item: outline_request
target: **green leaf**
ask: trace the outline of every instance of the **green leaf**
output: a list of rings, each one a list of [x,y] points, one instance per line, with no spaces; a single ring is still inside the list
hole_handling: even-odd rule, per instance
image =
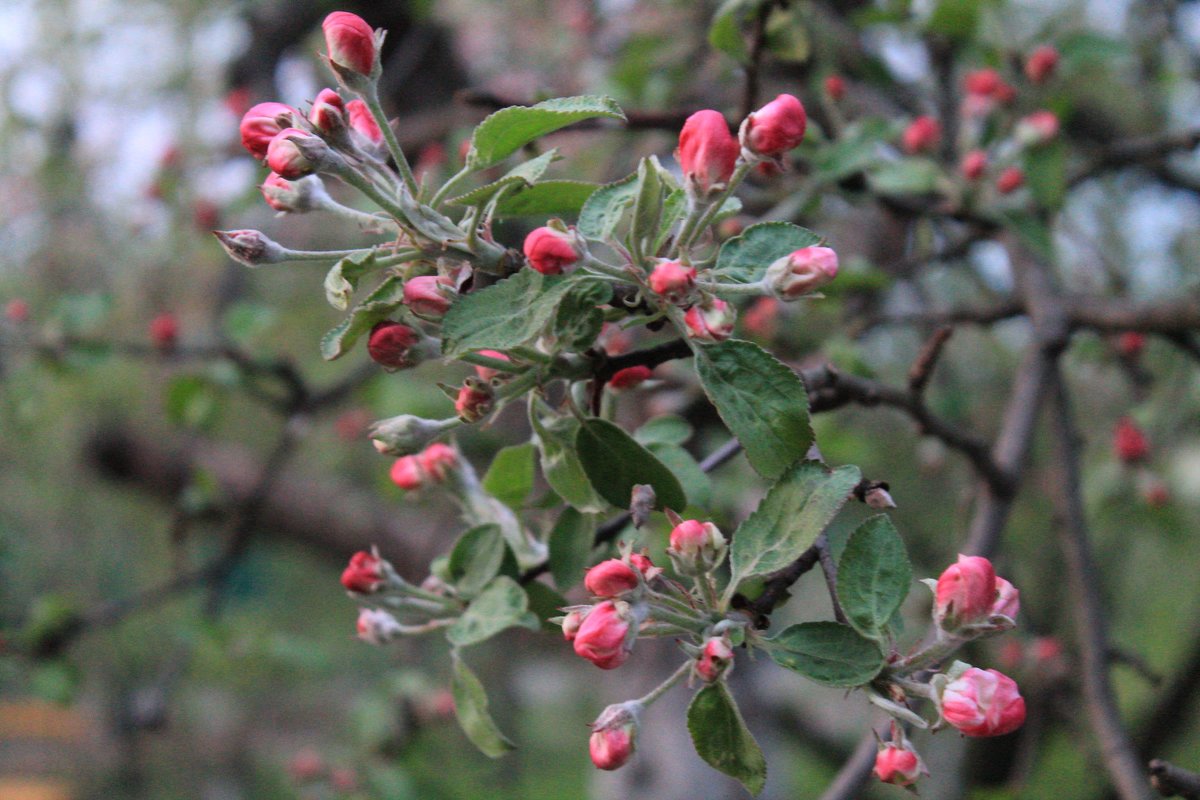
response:
[[[699,349],[696,358],[697,372],[705,392],[732,433],[741,441],[751,465],[766,478],[777,478],[789,466],[806,455],[813,442],[813,434],[809,420],[807,392],[799,376],[760,347],[747,341],[733,339]]]
[[[487,492],[515,510],[520,510],[533,487],[534,477],[534,448],[531,443],[505,447],[496,454],[482,482],[482,486]]]
[[[339,260],[329,271],[324,281],[324,286],[327,302],[336,309],[343,310],[348,308],[350,298],[362,277],[378,267],[375,249],[360,251]]]
[[[447,629],[446,636],[453,646],[462,647],[482,642],[510,627],[521,626],[536,630],[539,624],[536,618],[528,612],[528,598],[518,583],[509,577],[502,575],[493,579],[471,603],[459,619]]]
[[[708,41],[713,48],[744,64],[749,63],[749,53],[742,30],[757,10],[759,3],[755,0],[727,0],[718,9],[709,28]]]
[[[781,666],[798,673],[818,683],[838,687],[853,687],[868,683],[878,674],[884,663],[884,656],[877,643],[862,636],[849,626],[829,621],[804,623],[790,626],[769,641],[768,652],[773,660]]]
[[[640,484],[649,484],[655,489],[657,509],[670,508],[681,512],[686,506],[686,496],[677,478],[666,466],[619,427],[608,421],[596,418],[589,418],[581,423],[576,438],[576,449],[583,468],[595,490],[607,501],[618,508],[629,508],[633,486]]]
[[[652,254],[654,245],[660,231],[660,224],[663,214],[664,196],[674,189],[668,184],[669,174],[664,180],[664,171],[654,155],[645,158],[640,162],[637,175],[637,188],[634,204],[630,239],[637,252]]]
[[[575,440],[579,426],[577,420],[572,416],[552,417],[544,422],[531,406],[530,413],[531,426],[537,437],[536,442],[541,453],[541,468],[546,481],[565,502],[581,512],[598,512],[606,509],[604,502],[594,491],[575,450]]]
[[[449,556],[448,571],[451,578],[464,597],[470,598],[475,596],[498,574],[506,552],[506,545],[499,526],[492,523],[471,528],[461,536]]]
[[[774,7],[770,12],[765,27],[765,45],[777,59],[787,62],[800,63],[807,61],[811,53],[811,45],[808,34],[806,21],[802,17],[803,11],[794,6],[789,8]]]
[[[548,542],[549,552],[549,567],[556,586],[564,592],[580,582],[591,559],[595,532],[595,516],[582,513],[568,506],[563,510],[550,533]]]
[[[167,418],[173,424],[178,426],[199,429],[207,428],[215,422],[222,400],[222,392],[210,379],[197,375],[182,375],[171,380],[167,388],[165,402]]]
[[[548,100],[529,107],[515,106],[499,110],[483,120],[473,133],[467,156],[467,164],[473,169],[481,169],[495,164],[542,136],[583,120],[600,117],[625,121],[625,115],[611,98],[599,96],[580,96]]]
[[[500,218],[530,216],[547,217],[551,216],[578,217],[587,200],[599,188],[598,184],[588,182],[565,180],[550,180],[536,183],[526,188],[516,188],[506,193],[497,205],[496,216]]]
[[[1049,227],[1040,216],[1024,211],[1015,210],[1001,214],[1004,224],[1014,231],[1025,246],[1029,247],[1040,259],[1053,264],[1056,260],[1056,251],[1052,234]]]
[[[604,241],[611,238],[625,213],[636,201],[638,191],[637,172],[618,181],[601,186],[591,194],[580,212],[577,224],[579,232],[589,238]]]
[[[334,360],[348,352],[362,335],[366,333],[376,324],[388,318],[394,310],[402,305],[403,297],[403,280],[397,276],[390,276],[370,295],[341,323],[326,333],[321,339],[320,346],[322,357],[326,360]]]
[[[592,346],[600,333],[604,322],[604,314],[597,306],[612,301],[612,290],[609,284],[596,281],[590,281],[576,286],[568,292],[559,304],[552,327],[552,332],[560,349],[580,352]]]
[[[838,598],[851,625],[865,637],[879,638],[907,596],[913,577],[904,544],[888,517],[879,514],[863,522],[851,535],[840,559],[837,572]]]
[[[765,785],[767,770],[765,758],[759,746],[746,726],[738,708],[723,682],[719,681],[706,686],[696,693],[687,710],[687,726],[697,753],[710,766],[742,783],[751,794],[758,795]]]
[[[1057,140],[1029,149],[1025,155],[1025,173],[1030,190],[1038,204],[1046,209],[1055,210],[1061,207],[1066,191],[1066,177],[1067,147],[1063,141]]]
[[[645,446],[650,452],[667,466],[680,482],[691,505],[705,507],[711,501],[712,491],[712,483],[710,478],[700,467],[696,460],[684,449],[676,445],[664,443],[652,443]]]
[[[650,420],[644,424],[633,434],[636,441],[647,446],[657,443],[677,445],[682,445],[690,439],[694,432],[693,426],[684,419],[676,415],[667,414]]]
[[[843,135],[829,144],[818,149],[810,159],[815,172],[825,181],[838,181],[872,167],[881,162],[881,145],[899,134],[899,125],[879,118],[870,118],[848,126]]]
[[[498,180],[451,199],[450,204],[462,206],[473,206],[485,204],[499,191],[518,186],[531,186],[542,176],[553,161],[559,158],[558,149],[553,149],[537,157],[514,167]]]
[[[931,194],[937,192],[944,182],[941,169],[933,160],[921,158],[906,158],[899,160],[885,162],[869,172],[868,179],[871,187],[876,193],[899,196]]]
[[[523,587],[529,598],[529,605],[531,613],[538,618],[542,631],[555,633],[561,636],[563,628],[557,623],[548,622],[552,618],[562,615],[561,609],[570,604],[563,596],[542,582],[532,581]]]
[[[938,0],[928,21],[927,27],[930,32],[943,35],[955,40],[966,41],[973,37],[978,24],[984,0]]]
[[[861,477],[857,467],[849,465],[831,471],[816,461],[799,461],[788,470],[770,490],[753,513],[741,523],[734,534],[731,552],[732,586],[748,577],[770,574],[786,567],[808,549],[846,501],[849,494]]]
[[[452,652],[452,678],[451,689],[454,700],[456,716],[461,727],[469,740],[482,752],[490,758],[497,758],[514,749],[515,745],[500,731],[488,712],[488,699],[481,683],[456,650]]]
[[[769,222],[751,225],[741,234],[727,241],[721,246],[714,271],[723,279],[739,283],[753,283],[761,280],[771,263],[799,249],[819,244],[822,239],[811,231],[785,222]]]

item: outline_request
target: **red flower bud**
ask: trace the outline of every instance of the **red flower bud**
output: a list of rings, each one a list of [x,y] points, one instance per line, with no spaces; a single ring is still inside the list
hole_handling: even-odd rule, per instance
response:
[[[374,31],[361,17],[349,12],[337,11],[328,15],[322,24],[329,60],[335,64],[365,77],[370,77],[375,69],[377,58],[377,45]]]
[[[702,648],[701,653],[693,665],[693,670],[697,677],[706,682],[711,683],[721,677],[733,663],[734,653],[728,638],[724,636],[707,638]]]
[[[941,698],[942,712],[945,721],[967,736],[976,737],[998,736],[1012,732],[1024,723],[1026,712],[1025,703],[1019,692],[1017,685],[1012,679],[995,670],[984,670],[972,667],[961,676],[947,685]]]
[[[1114,450],[1118,460],[1126,464],[1135,464],[1146,460],[1150,453],[1149,443],[1143,432],[1130,417],[1126,416],[1119,419],[1114,430]]]
[[[846,90],[846,84],[844,79],[839,75],[834,74],[826,77],[824,81],[824,88],[827,95],[835,102],[839,102],[844,98]]]
[[[726,339],[732,334],[736,318],[736,310],[725,301],[714,297],[689,308],[685,315],[685,323],[690,337],[699,341],[718,342]]]
[[[371,594],[379,590],[384,585],[383,566],[383,560],[373,552],[359,551],[353,555],[341,576],[341,583],[349,591],[360,594]]]
[[[1015,137],[1018,142],[1027,145],[1036,145],[1048,143],[1058,135],[1060,127],[1059,119],[1053,112],[1046,110],[1038,110],[1021,119],[1016,126]]]
[[[772,263],[766,270],[764,281],[778,299],[787,301],[794,300],[811,293],[831,282],[837,275],[839,264],[836,252],[831,248],[820,246],[810,246],[798,250]]]
[[[340,95],[332,89],[327,88],[320,91],[314,101],[308,117],[311,124],[320,131],[329,132],[343,128],[346,124],[345,117],[345,105]]]
[[[768,341],[774,338],[777,328],[780,308],[778,300],[773,297],[760,297],[754,301],[746,312],[741,317],[744,330],[749,334],[759,339]]]
[[[391,468],[389,474],[391,481],[400,488],[407,491],[415,491],[423,487],[425,480],[425,475],[415,455],[399,457]]]
[[[393,615],[386,611],[379,609],[369,609],[365,608],[360,610],[356,625],[358,639],[377,646],[389,643],[402,634],[402,627]]]
[[[1031,650],[1034,660],[1040,664],[1045,664],[1056,661],[1062,658],[1064,654],[1064,649],[1060,640],[1051,636],[1037,637],[1032,644]]]
[[[285,179],[275,172],[271,172],[260,186],[260,190],[267,204],[273,209],[280,212],[302,212],[308,210],[304,197],[304,192],[293,182]]]
[[[910,123],[903,133],[902,138],[902,147],[906,153],[915,154],[932,151],[938,144],[941,138],[941,125],[933,116],[920,116]]]
[[[162,350],[170,350],[176,345],[179,334],[179,324],[176,317],[167,311],[153,318],[149,325],[149,335],[152,342]]]
[[[1018,189],[1024,184],[1024,174],[1020,168],[1014,166],[1004,169],[996,181],[996,188],[1002,194],[1009,194]]]
[[[723,115],[714,110],[701,110],[690,115],[681,129],[678,147],[675,156],[680,165],[688,191],[694,196],[706,197],[722,190],[733,174],[740,149],[737,139],[731,132]]]
[[[997,71],[991,68],[982,68],[966,73],[963,82],[963,87],[966,93],[983,97],[994,97],[1001,88],[1004,82]]]
[[[296,753],[290,760],[288,764],[288,772],[295,781],[302,782],[312,781],[321,776],[325,769],[325,765],[319,753],[312,749],[305,749]]]
[[[455,409],[459,417],[464,421],[469,423],[477,421],[488,414],[492,410],[493,400],[493,394],[490,387],[481,381],[468,377],[458,392],[455,403]]]
[[[915,750],[905,741],[902,745],[887,743],[878,751],[873,772],[882,782],[899,786],[908,786],[916,782],[925,769],[924,765]]]
[[[1052,45],[1041,45],[1032,52],[1025,63],[1025,73],[1030,82],[1036,85],[1045,82],[1057,69],[1060,57],[1058,51]]]
[[[637,588],[640,583],[639,574],[633,567],[621,560],[613,558],[602,562],[587,571],[584,581],[585,587],[592,595],[605,598],[613,598]]]
[[[1134,331],[1128,331],[1121,334],[1118,340],[1117,348],[1121,355],[1130,359],[1135,359],[1139,357],[1144,350],[1147,340],[1145,334]]]
[[[1160,479],[1154,478],[1148,482],[1142,491],[1143,498],[1147,505],[1153,508],[1160,508],[1167,505],[1171,499],[1170,491],[1166,484]]]
[[[726,549],[726,539],[715,524],[692,519],[683,521],[672,530],[669,539],[668,553],[681,573],[689,575],[697,575],[710,571],[720,564],[724,557]]]
[[[346,111],[350,127],[368,146],[375,147],[382,145],[383,141],[383,133],[367,105],[360,99],[355,99],[346,103]]]
[[[284,128],[270,142],[267,149],[267,162],[271,169],[282,177],[294,180],[313,173],[318,165],[305,155],[300,145],[294,140],[305,139],[319,140],[311,134],[296,128]]]
[[[663,570],[655,566],[649,557],[643,554],[632,553],[629,557],[629,563],[641,572],[644,578],[647,582],[651,581],[663,572]]]
[[[997,593],[996,598],[990,611],[990,616],[1004,616],[1010,619],[1015,620],[1019,612],[1020,604],[1019,599],[1020,593],[1010,582],[997,576],[996,581]]]
[[[434,443],[415,456],[424,472],[432,481],[440,483],[445,481],[449,475],[458,465],[458,455],[454,448],[442,443]]]
[[[997,581],[992,563],[986,558],[959,554],[957,563],[951,565],[938,578],[935,593],[934,617],[940,628],[951,631],[967,625],[986,620],[995,604],[997,596]]]
[[[281,125],[278,117],[287,117],[293,121],[299,119],[300,115],[298,111],[290,106],[276,102],[266,102],[253,105],[243,116],[239,127],[243,146],[256,158],[261,160],[266,158],[269,144],[288,125]]]
[[[572,266],[580,260],[582,254],[571,235],[544,225],[530,232],[524,241],[523,251],[531,267],[544,275],[555,275],[562,274],[565,268]]]
[[[500,370],[476,365],[474,369],[481,380],[490,382],[495,377],[500,374]],[[496,360],[507,361],[512,361],[506,354],[493,350],[480,350],[479,354]]]
[[[433,319],[439,319],[449,310],[454,292],[452,279],[446,276],[421,276],[410,279],[404,286],[404,302],[413,312],[422,317]]]
[[[6,319],[10,322],[16,324],[20,324],[28,321],[30,314],[30,306],[26,300],[19,298],[13,298],[5,306],[4,314]]]
[[[607,600],[594,606],[581,624],[573,640],[574,650],[580,656],[589,660],[602,669],[615,669],[626,661],[631,651],[637,633],[626,603]]]
[[[381,321],[371,329],[367,346],[368,354],[373,361],[390,370],[401,369],[412,365],[409,356],[411,348],[419,341],[419,334],[409,326],[393,321]]]
[[[960,169],[964,178],[973,181],[981,177],[986,169],[988,164],[988,158],[986,152],[982,150],[971,150],[963,158],[961,162]]]
[[[634,702],[608,706],[592,725],[593,732],[589,740],[589,754],[595,766],[600,769],[615,770],[626,764],[636,749],[636,737],[638,729],[637,715],[640,708]]]
[[[657,263],[650,273],[649,280],[650,288],[656,293],[673,303],[677,303],[685,299],[695,286],[696,274],[695,267],[685,266],[677,261],[664,260]]]
[[[633,388],[652,377],[653,372],[651,368],[641,365],[632,366],[618,371],[609,379],[609,386],[613,389],[619,391]]]
[[[746,121],[742,144],[752,152],[764,156],[777,156],[793,149],[801,143],[805,134],[807,119],[803,106],[797,98],[789,94],[780,94],[773,100],[748,116]]]

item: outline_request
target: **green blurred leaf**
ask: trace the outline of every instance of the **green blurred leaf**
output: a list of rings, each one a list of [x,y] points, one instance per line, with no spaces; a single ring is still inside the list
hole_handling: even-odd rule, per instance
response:
[[[528,598],[518,583],[508,576],[501,575],[497,577],[473,600],[460,618],[447,629],[446,637],[454,647],[463,647],[485,641],[510,627],[520,626],[536,630],[540,624],[536,618],[528,612]]]
[[[567,180],[549,180],[540,182],[524,188],[516,188],[506,193],[497,205],[496,216],[503,218],[508,217],[534,216],[543,217],[555,216],[568,217],[578,217],[588,198],[599,188],[599,184],[587,182]]]
[[[596,418],[589,418],[581,423],[576,438],[576,448],[581,464],[593,487],[604,499],[618,508],[629,508],[633,486],[640,484],[649,484],[654,488],[656,495],[656,509],[669,508],[682,512],[687,503],[683,489],[675,475],[650,452],[639,444],[622,429],[610,422]]]
[[[452,665],[453,669],[451,689],[454,700],[456,716],[461,727],[469,740],[482,752],[490,758],[499,758],[516,747],[498,728],[488,712],[489,702],[481,682],[465,663],[455,649],[452,653]]]
[[[379,287],[351,312],[349,316],[323,336],[320,343],[322,357],[326,360],[334,360],[344,355],[352,348],[359,338],[366,333],[376,324],[387,319],[394,311],[402,305],[403,297],[403,280],[398,276],[390,276],[381,283]]]
[[[798,673],[818,683],[838,687],[853,687],[867,683],[878,674],[884,663],[884,656],[877,643],[862,636],[851,627],[834,622],[806,622],[790,626],[769,641],[768,652],[773,660],[781,666]]]
[[[339,310],[344,310],[348,308],[351,295],[356,291],[359,282],[363,276],[378,268],[377,254],[374,248],[352,254],[337,261],[327,274],[324,283],[326,298],[330,305]]]
[[[1049,210],[1056,210],[1062,206],[1066,192],[1067,145],[1060,138],[1048,143],[1030,148],[1024,156],[1026,181],[1038,205]]]
[[[879,514],[863,522],[851,535],[840,559],[837,572],[837,590],[839,601],[851,625],[864,636],[875,638],[880,637],[908,594],[913,577],[904,543],[888,517]]]
[[[542,631],[562,635],[561,625],[547,621],[551,618],[561,616],[561,609],[570,604],[563,596],[545,584],[538,581],[533,581],[523,586],[529,598],[529,607],[532,614],[539,620]]]
[[[595,519],[592,515],[584,514],[568,506],[563,510],[550,533],[548,542],[549,552],[549,567],[556,586],[562,591],[566,591],[581,581],[585,570],[591,560],[595,530]]]
[[[765,785],[767,772],[765,757],[753,736],[747,728],[739,710],[722,680],[704,687],[693,697],[687,712],[687,726],[697,753],[704,761],[717,770],[738,780],[753,795],[759,794]]]
[[[711,479],[700,467],[696,460],[686,450],[679,446],[660,442],[646,445],[647,449],[666,466],[667,466],[680,482],[691,505],[705,507],[711,501],[712,493]]]
[[[750,22],[761,4],[761,0],[727,0],[718,9],[708,30],[708,41],[713,48],[727,55],[740,63],[745,64],[749,62],[749,52],[742,29]]]
[[[215,422],[222,404],[223,394],[219,387],[205,377],[197,375],[182,375],[172,379],[167,388],[165,402],[167,418],[173,425],[204,430]]]
[[[1055,263],[1055,249],[1052,233],[1045,221],[1038,216],[1024,211],[1012,211],[1002,214],[1003,221],[1006,226],[1016,233],[1020,240],[1028,247],[1041,259],[1049,263]]]
[[[811,48],[807,29],[801,16],[802,10],[797,4],[784,8],[775,5],[771,10],[765,25],[765,43],[767,48],[775,58],[785,62],[802,63],[809,59]]]
[[[495,164],[540,137],[582,120],[601,117],[625,121],[625,115],[611,98],[599,96],[580,96],[548,100],[529,107],[515,106],[499,110],[483,120],[473,133],[467,156],[467,164],[474,169],[481,169]]]
[[[482,482],[482,486],[487,492],[515,510],[519,510],[532,490],[534,479],[534,456],[535,450],[532,444],[527,443],[504,448],[496,454]]]
[[[275,309],[270,305],[248,301],[236,301],[222,315],[221,326],[227,337],[239,343],[247,343],[271,328],[277,321],[278,315]]]
[[[502,190],[523,186],[527,187],[533,185],[545,172],[552,162],[559,158],[558,149],[554,149],[516,166],[499,179],[483,186],[449,200],[450,205],[473,206],[484,204]]]
[[[537,444],[541,453],[541,468],[546,481],[563,500],[581,512],[598,512],[606,509],[604,502],[594,491],[575,450],[575,440],[578,429],[578,421],[571,416],[553,417],[543,421],[535,409],[530,408],[530,421],[537,437]]]
[[[641,426],[633,435],[638,442],[647,446],[657,443],[676,445],[682,445],[690,439],[694,432],[693,426],[684,419],[676,415],[668,414],[651,419]]]
[[[930,194],[938,192],[944,181],[941,169],[933,160],[922,158],[906,158],[885,162],[874,168],[868,174],[868,180],[873,190],[879,194],[900,196]]]
[[[820,178],[826,181],[838,181],[872,167],[881,162],[881,144],[894,138],[899,134],[900,124],[879,118],[870,118],[850,124],[838,139],[817,149],[810,158],[814,170]]]
[[[739,235],[727,241],[721,246],[714,271],[721,279],[739,283],[754,283],[761,280],[771,263],[799,249],[819,244],[822,239],[812,231],[784,222],[768,222],[752,225]]]
[[[506,545],[499,526],[492,524],[487,524],[468,529],[460,538],[449,555],[448,573],[462,595],[468,599],[478,594],[498,574],[506,552]]]
[[[961,41],[965,41],[973,37],[982,11],[983,0],[938,0],[927,24],[928,31]]]

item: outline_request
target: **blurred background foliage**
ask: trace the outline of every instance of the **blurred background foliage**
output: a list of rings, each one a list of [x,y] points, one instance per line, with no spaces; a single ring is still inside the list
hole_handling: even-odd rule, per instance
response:
[[[252,272],[229,261],[207,231],[256,227],[295,248],[342,247],[348,231],[317,215],[274,219],[255,188],[265,172],[237,146],[237,121],[245,106],[271,98],[299,106],[332,81],[318,60],[320,18],[339,7],[390,30],[385,60],[389,109],[419,171],[452,174],[460,143],[493,99],[523,103],[559,94],[610,93],[625,109],[669,116],[712,106],[737,119],[743,101],[742,34],[709,25],[757,4],[620,0],[457,0],[375,3],[86,0],[6,0],[0,13],[0,300],[27,302],[27,320],[9,306],[0,337],[0,797],[561,798],[651,792],[660,797],[739,797],[740,789],[701,766],[683,734],[682,698],[648,717],[637,763],[619,776],[596,773],[585,756],[586,725],[605,704],[649,689],[671,655],[670,643],[649,644],[618,674],[596,674],[554,636],[512,630],[471,657],[519,751],[492,763],[467,743],[446,711],[447,657],[436,637],[383,652],[352,639],[355,609],[336,583],[345,555],[375,539],[411,578],[461,530],[443,497],[403,498],[361,433],[368,421],[402,412],[443,415],[450,407],[433,383],[460,379],[461,368],[428,364],[396,376],[364,372],[365,353],[322,363],[316,341],[338,319],[320,295],[321,267],[299,263]],[[1148,300],[1195,295],[1200,165],[1191,154],[1103,174],[1068,188],[1066,172],[1114,141],[1200,125],[1200,5],[1192,2],[952,0],[791,3],[769,19],[760,98],[785,90],[802,97],[814,120],[794,173],[753,183],[744,194],[747,216],[793,219],[828,237],[845,267],[827,299],[778,310],[769,346],[798,367],[825,362],[900,386],[929,329],[869,323],[883,315],[1001,302],[1012,287],[1007,244],[987,240],[934,264],[922,258],[948,236],[945,222],[869,192],[860,172],[881,150],[888,157],[904,118],[935,109],[941,55],[949,49],[951,86],[965,70],[988,64],[1009,71],[1034,45],[1052,41],[1064,56],[1058,79],[1017,102],[1055,110],[1065,122],[1065,144],[1029,170],[1034,193],[1057,217],[1026,220],[1017,233],[1054,250],[1060,277],[1069,289]],[[1152,338],[1139,359],[1121,357],[1114,337],[1082,334],[1065,362],[1085,428],[1085,489],[1111,618],[1120,704],[1135,730],[1194,651],[1199,605],[1200,411],[1195,343]],[[1031,722],[1022,736],[968,744],[947,733],[919,744],[935,775],[921,789],[929,798],[1102,797],[1105,780],[1081,717],[1040,438],[997,563],[1022,591],[1023,627],[973,657],[1014,673],[1031,699]],[[917,575],[935,576],[961,546],[976,482],[966,461],[889,409],[850,407],[816,419],[823,456],[889,482]],[[734,682],[772,768],[767,797],[818,797],[868,720],[863,704],[759,663],[740,664]],[[1016,319],[956,331],[927,394],[937,415],[991,437],[1029,326]],[[677,127],[559,133],[559,175],[604,182],[627,174],[645,153],[669,160]],[[726,437],[684,364],[658,369],[657,384],[617,398],[623,422],[680,413],[696,428],[686,447],[702,457]],[[284,426],[293,442],[245,546],[214,590],[186,578],[221,552]],[[764,489],[741,458],[713,476],[711,514],[725,528],[744,518]],[[1128,413],[1149,433],[1154,455],[1146,468],[1121,467],[1110,453],[1112,424]],[[313,391],[349,380],[343,400],[285,418],[271,398],[288,390],[290,369]],[[528,436],[518,413],[459,441],[481,469],[495,450]],[[1184,704],[1157,756],[1187,759],[1200,739],[1194,707]],[[819,578],[803,581],[775,624],[829,615]],[[181,323],[178,353],[158,353],[149,341],[148,321],[167,311]],[[306,526],[285,511],[305,496],[328,499],[329,518]],[[863,147],[832,151],[824,145],[849,120],[866,120]],[[846,101],[835,109],[820,86],[835,71],[852,84]],[[515,245],[534,221],[509,221],[496,237]],[[917,632],[928,609],[916,592],[907,612]],[[666,546],[662,527],[640,534],[653,553]],[[1064,643],[1058,658],[1037,658],[1045,637]],[[188,587],[141,595],[176,578]],[[899,796],[894,788],[872,786],[868,797]]]

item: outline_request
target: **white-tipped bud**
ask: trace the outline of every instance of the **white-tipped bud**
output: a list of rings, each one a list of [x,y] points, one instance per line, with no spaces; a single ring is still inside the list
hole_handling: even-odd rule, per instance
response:
[[[265,264],[279,263],[287,260],[287,250],[258,230],[235,230],[233,231],[213,231],[221,245],[231,258],[251,268],[255,268]]]

